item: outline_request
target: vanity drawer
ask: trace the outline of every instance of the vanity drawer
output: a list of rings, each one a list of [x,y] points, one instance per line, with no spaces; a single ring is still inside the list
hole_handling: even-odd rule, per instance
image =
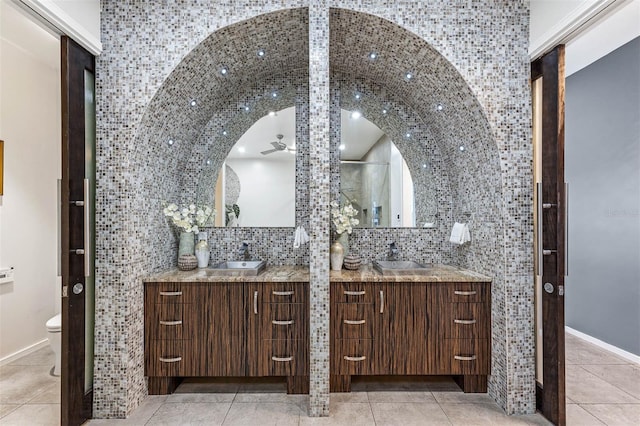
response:
[[[352,282],[346,282],[342,283],[333,283],[331,286],[331,303],[365,303],[372,304],[375,300],[375,294],[374,294],[376,287],[372,284]]]
[[[451,303],[446,305],[446,313],[443,322],[443,331],[444,337],[456,339],[473,338],[489,338],[490,323],[490,315],[487,304],[481,303]]]
[[[444,285],[444,290],[445,302],[477,303],[489,301],[489,289],[490,287],[488,283],[452,283]]]
[[[307,315],[304,304],[270,303],[272,304],[263,304],[264,313],[262,317],[262,326],[261,335],[262,339],[280,339],[301,340],[306,338],[308,326]]]
[[[335,312],[335,339],[371,339],[373,336],[373,326],[374,308],[372,304],[356,303],[341,303],[333,305]]]
[[[188,325],[185,322],[183,314],[184,310],[190,311],[190,305],[171,303],[159,304],[153,305],[152,312],[147,312],[146,319],[146,339],[156,340],[169,339],[175,339],[180,340],[188,337],[189,333],[184,331]]]
[[[308,303],[308,285],[305,283],[284,282],[282,283],[263,283],[263,303]]]
[[[190,303],[193,301],[191,296],[193,292],[189,285],[186,285],[182,283],[147,283],[145,286],[145,299],[147,303],[152,304]]]
[[[309,376],[309,349],[308,340],[280,340],[262,340],[261,358],[259,361],[259,371],[262,376]]]
[[[150,340],[147,345],[147,352],[145,366],[145,376],[173,376],[190,375],[189,366],[188,353],[190,345],[190,341],[180,340]]]
[[[372,339],[341,339],[334,340],[335,346],[331,362],[331,374],[342,375],[362,375],[373,374],[373,351],[372,353],[373,343]]]
[[[441,374],[480,375],[490,374],[490,356],[489,339],[444,339],[444,344],[442,345],[441,362],[446,371],[440,372]]]

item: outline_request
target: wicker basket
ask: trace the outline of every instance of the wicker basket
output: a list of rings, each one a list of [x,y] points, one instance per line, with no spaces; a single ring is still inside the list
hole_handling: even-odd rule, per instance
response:
[[[353,253],[349,253],[348,255],[344,257],[343,266],[345,269],[350,270],[358,270],[361,264],[361,260],[360,257]]]
[[[192,254],[185,254],[178,257],[178,269],[182,270],[183,271],[187,271],[195,269],[198,265],[198,262],[196,256]]]

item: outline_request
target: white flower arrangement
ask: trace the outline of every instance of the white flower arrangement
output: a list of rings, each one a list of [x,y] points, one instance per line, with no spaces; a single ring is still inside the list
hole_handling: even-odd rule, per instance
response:
[[[351,234],[354,226],[359,225],[359,220],[354,217],[358,214],[358,211],[349,203],[341,207],[337,201],[333,201],[330,203],[331,209],[332,221],[335,227],[336,233],[340,235],[345,232]]]
[[[181,230],[185,232],[190,232],[199,233],[199,227],[210,225],[210,219],[216,214],[215,210],[208,206],[196,207],[195,204],[180,207],[173,203],[171,203],[163,209],[164,215],[171,218],[174,225]]]

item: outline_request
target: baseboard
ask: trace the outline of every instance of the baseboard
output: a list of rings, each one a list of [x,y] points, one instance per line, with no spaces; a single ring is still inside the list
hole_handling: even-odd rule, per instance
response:
[[[568,333],[584,340],[628,360],[635,363],[640,364],[640,356],[634,354],[621,349],[617,347],[602,341],[596,338],[571,328],[565,325],[565,332]]]
[[[48,339],[44,339],[34,344],[29,346],[0,359],[0,367],[14,361],[20,358],[36,351],[45,347],[49,345]]]

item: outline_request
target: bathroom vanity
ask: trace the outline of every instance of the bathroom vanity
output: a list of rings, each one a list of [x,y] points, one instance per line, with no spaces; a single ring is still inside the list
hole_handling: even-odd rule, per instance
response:
[[[434,266],[420,275],[384,276],[366,267],[358,271],[331,272],[330,302],[331,306],[330,387],[332,392],[349,392],[352,375],[452,375],[464,392],[487,392],[487,377],[490,372],[491,310],[490,277],[448,266]]]
[[[167,394],[173,392],[183,377],[251,377],[286,376],[288,393],[309,393],[309,273],[305,267],[270,266],[258,276],[223,276],[213,274],[210,270],[172,271],[152,276],[145,280],[145,368],[150,394]],[[490,277],[448,266],[434,266],[421,275],[385,276],[365,266],[358,271],[332,271],[330,277],[330,385],[332,392],[350,392],[351,375],[452,375],[465,392],[486,392],[490,367],[491,311]]]
[[[211,270],[173,271],[151,277],[145,283],[145,374],[148,378],[149,394],[171,394],[184,377],[248,377],[287,376],[287,393],[308,393],[309,381],[309,277],[307,267],[270,267],[258,276],[222,276],[211,274]]]

